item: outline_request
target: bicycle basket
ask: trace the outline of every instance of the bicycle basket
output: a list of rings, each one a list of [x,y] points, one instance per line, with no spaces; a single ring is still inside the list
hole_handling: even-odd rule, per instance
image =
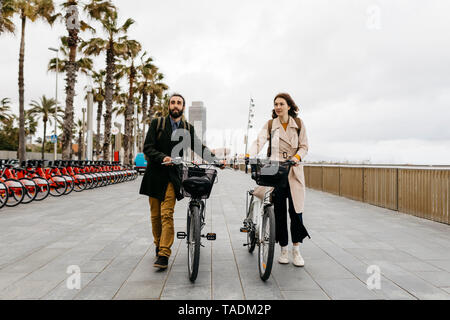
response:
[[[287,186],[290,167],[289,165],[279,162],[270,162],[264,163],[259,160],[255,164],[251,164],[251,175],[252,179],[256,181],[257,185],[261,186],[274,187],[283,187]]]
[[[183,167],[182,174],[182,188],[183,196],[195,198],[200,199],[208,199],[212,190],[212,188],[217,176],[217,170],[213,169],[200,168],[194,167]]]

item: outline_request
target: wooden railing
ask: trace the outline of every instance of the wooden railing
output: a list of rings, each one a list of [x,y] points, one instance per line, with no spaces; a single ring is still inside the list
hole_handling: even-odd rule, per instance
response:
[[[450,167],[421,167],[405,166],[401,167],[387,166],[364,166],[342,165],[321,165],[305,164],[304,169],[307,187],[345,197],[355,200],[417,216],[423,218],[443,223],[450,224]]]

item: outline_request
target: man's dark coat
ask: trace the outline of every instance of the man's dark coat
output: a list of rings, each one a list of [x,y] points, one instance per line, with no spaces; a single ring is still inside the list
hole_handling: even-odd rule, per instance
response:
[[[148,130],[143,150],[148,160],[146,171],[143,178],[140,189],[140,194],[155,198],[163,202],[169,180],[173,184],[176,194],[177,200],[183,199],[181,191],[181,170],[180,166],[165,166],[161,165],[164,158],[168,156],[173,158],[172,149],[182,141],[183,137],[176,141],[172,141],[172,128],[169,115],[162,120],[165,121],[165,129],[161,132],[159,140],[157,137],[157,125],[158,119],[153,119]],[[190,146],[191,150],[195,150],[194,145],[200,147],[205,158],[211,152],[207,147],[203,145],[195,133],[194,127],[190,124]],[[187,122],[180,121],[179,129],[187,129]],[[183,157],[183,149],[176,156]],[[214,160],[217,160],[214,154],[211,154]],[[161,122],[160,130],[164,127]]]

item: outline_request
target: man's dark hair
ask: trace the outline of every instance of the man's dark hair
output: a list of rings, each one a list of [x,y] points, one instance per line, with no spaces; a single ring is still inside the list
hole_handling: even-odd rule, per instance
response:
[[[169,105],[171,100],[173,97],[180,97],[183,101],[183,108],[185,105],[185,101],[184,97],[180,94],[179,93],[175,93],[171,95],[169,99]]]

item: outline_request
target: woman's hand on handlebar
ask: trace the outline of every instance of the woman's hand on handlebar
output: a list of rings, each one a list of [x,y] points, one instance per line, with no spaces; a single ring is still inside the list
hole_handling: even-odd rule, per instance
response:
[[[300,160],[295,156],[294,156],[289,160],[293,162],[294,162],[294,166],[298,166],[300,164]]]

